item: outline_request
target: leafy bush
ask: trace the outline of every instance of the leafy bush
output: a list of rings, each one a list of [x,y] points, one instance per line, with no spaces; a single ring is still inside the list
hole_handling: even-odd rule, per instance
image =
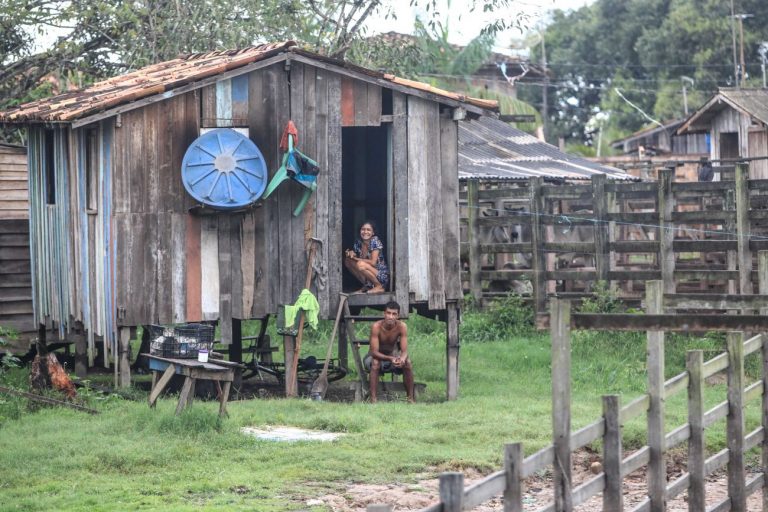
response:
[[[585,313],[618,313],[624,311],[624,305],[606,281],[597,281],[592,288],[593,296],[585,298],[582,302],[579,311]]]
[[[15,340],[18,335],[16,331],[6,327],[0,326],[0,376],[9,369],[19,367],[19,359],[9,353],[3,353],[2,351],[3,347],[9,345],[10,341]]]
[[[485,311],[478,310],[474,302],[468,299],[460,330],[462,340],[470,342],[482,342],[504,340],[513,337],[531,334],[534,329],[534,315],[532,307],[519,295],[511,293],[505,297],[493,301]]]

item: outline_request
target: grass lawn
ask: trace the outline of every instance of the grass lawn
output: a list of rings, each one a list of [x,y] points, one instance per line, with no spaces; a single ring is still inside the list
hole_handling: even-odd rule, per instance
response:
[[[410,347],[417,381],[427,383],[427,392],[422,403],[353,404],[279,399],[230,402],[230,417],[219,421],[216,402],[197,402],[179,417],[174,416],[175,397],[162,398],[153,411],[145,403],[86,393],[85,403],[102,411],[97,417],[61,408],[29,409],[25,401],[0,394],[0,510],[189,510],[204,509],[277,511],[307,509],[306,499],[343,491],[350,483],[412,483],[446,470],[476,468],[485,473],[500,469],[503,443],[522,440],[527,455],[551,443],[550,359],[548,334],[520,330],[512,313],[499,309],[486,314],[466,312],[462,326],[460,399],[444,403],[444,325],[417,317],[409,321]],[[602,393],[619,393],[624,404],[644,391],[645,336],[578,333],[573,342],[573,429],[579,428],[599,418]],[[239,433],[242,426],[287,425],[347,434],[333,443],[280,443],[258,440]],[[707,360],[721,351],[725,341],[718,337],[696,338],[674,337],[667,344],[667,377],[683,371],[686,348],[704,348]],[[668,400],[668,431],[685,422],[685,395]],[[642,445],[645,437],[641,420],[625,426],[626,449]],[[330,326],[326,324],[305,342],[308,353],[322,354]],[[0,374],[0,384],[22,386],[27,375],[21,369]],[[723,383],[707,386],[707,408],[725,399]],[[709,449],[716,450],[725,446],[722,426],[707,432]],[[755,428],[760,409],[752,406],[748,412],[748,429]],[[749,360],[748,373],[755,373],[758,362]]]

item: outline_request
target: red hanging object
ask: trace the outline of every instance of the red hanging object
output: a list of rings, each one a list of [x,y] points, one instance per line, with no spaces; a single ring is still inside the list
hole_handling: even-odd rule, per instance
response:
[[[298,146],[298,132],[293,122],[289,120],[286,126],[282,135],[279,148],[281,152],[287,152],[289,143],[288,142],[288,136],[291,135],[293,136],[293,146],[296,147]]]

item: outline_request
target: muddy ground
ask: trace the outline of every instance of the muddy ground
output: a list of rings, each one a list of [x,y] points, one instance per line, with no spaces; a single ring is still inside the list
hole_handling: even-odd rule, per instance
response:
[[[416,511],[438,502],[438,478],[428,478],[413,484],[394,483],[386,485],[354,484],[349,486],[340,494],[319,494],[315,497],[308,497],[302,503],[307,506],[324,506],[331,512],[364,512],[369,504],[392,504],[396,512]],[[551,472],[530,477],[525,483],[524,511],[536,511],[553,501],[553,482]],[[624,493],[624,505],[627,511],[645,499],[647,490],[645,470],[639,470],[625,478],[623,485]],[[590,469],[593,463],[601,460],[597,454],[584,450],[573,454],[573,478],[576,486],[594,476]],[[725,473],[722,469],[708,478],[706,488],[708,508],[727,497],[727,481]],[[673,455],[668,462],[668,480],[674,480],[685,472],[684,456]],[[688,512],[688,505],[685,493],[668,502],[667,512]],[[500,496],[472,509],[479,512],[495,512],[504,510],[502,500]],[[574,509],[583,512],[596,512],[602,510],[601,494]],[[747,511],[761,511],[762,494],[759,490],[748,498]],[[466,487],[486,476],[475,471],[464,470]],[[748,468],[747,479],[753,478],[759,468]]]

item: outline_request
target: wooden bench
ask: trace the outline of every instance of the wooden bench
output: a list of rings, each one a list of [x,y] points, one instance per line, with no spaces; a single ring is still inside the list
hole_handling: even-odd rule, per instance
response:
[[[151,392],[149,396],[149,407],[155,407],[158,398],[167,386],[174,375],[181,375],[185,376],[176,411],[177,416],[185,407],[191,405],[194,396],[196,379],[210,380],[215,382],[220,404],[219,415],[227,415],[226,407],[231,385],[235,376],[235,369],[243,367],[240,364],[222,360],[210,360],[204,363],[194,359],[186,359],[168,358],[152,355],[147,355],[150,368],[153,372]]]

